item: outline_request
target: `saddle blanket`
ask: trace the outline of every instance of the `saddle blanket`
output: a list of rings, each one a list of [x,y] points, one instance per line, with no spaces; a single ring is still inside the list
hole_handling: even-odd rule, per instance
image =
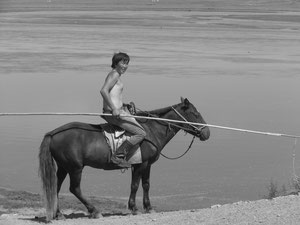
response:
[[[107,124],[103,124],[102,127],[104,131],[103,132],[106,138],[106,140],[108,144],[111,148],[112,154],[116,153],[115,152],[125,140],[127,140],[130,136],[127,135],[125,131],[120,128]],[[138,164],[142,163],[141,151],[140,147],[138,147],[134,154],[133,153],[132,157],[127,160],[128,163],[133,164]]]

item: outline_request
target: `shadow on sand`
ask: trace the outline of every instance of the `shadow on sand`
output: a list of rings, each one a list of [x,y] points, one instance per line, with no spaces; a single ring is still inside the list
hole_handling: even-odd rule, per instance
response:
[[[86,218],[90,218],[90,215],[87,214],[83,212],[77,212],[75,213],[67,214],[63,214],[66,220],[67,219],[71,219]],[[48,223],[45,216],[40,216],[42,217],[36,216],[33,218],[22,218],[19,220],[30,221],[40,223]],[[121,216],[126,216],[131,214],[128,212],[121,212],[117,211],[115,212],[106,212],[102,213],[102,217]]]

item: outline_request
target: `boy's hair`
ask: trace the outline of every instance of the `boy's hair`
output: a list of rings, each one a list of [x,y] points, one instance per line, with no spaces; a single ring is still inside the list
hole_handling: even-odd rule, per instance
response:
[[[112,58],[112,63],[111,67],[114,69],[119,62],[122,61],[123,61],[123,62],[128,64],[130,60],[130,58],[126,53],[118,52],[120,53],[115,53],[113,57]]]

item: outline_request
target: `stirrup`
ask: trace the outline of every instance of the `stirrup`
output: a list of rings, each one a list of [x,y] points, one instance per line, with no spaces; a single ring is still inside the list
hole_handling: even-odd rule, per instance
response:
[[[121,160],[125,159],[126,155],[123,151],[122,153],[115,154],[113,157],[120,159],[123,159]]]
[[[120,167],[125,168],[130,168],[131,166],[131,164],[127,162],[124,158],[120,158],[115,155],[114,154],[111,158],[111,162]]]

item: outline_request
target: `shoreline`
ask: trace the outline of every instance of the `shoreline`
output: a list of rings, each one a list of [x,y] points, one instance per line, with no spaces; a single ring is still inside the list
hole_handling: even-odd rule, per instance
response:
[[[261,224],[269,225],[280,224],[299,224],[300,220],[300,195],[290,195],[275,198],[271,200],[263,199],[255,201],[241,201],[230,204],[218,205],[211,206],[211,208],[183,210],[164,212],[156,212],[149,214],[145,214],[131,215],[129,211],[124,209],[124,205],[104,198],[98,199],[93,199],[94,202],[100,202],[103,208],[101,211],[103,216],[98,219],[90,219],[86,211],[79,207],[74,201],[67,197],[63,196],[63,202],[61,206],[62,211],[66,218],[65,220],[55,220],[50,223],[54,225],[65,224],[79,225],[88,224],[122,224],[126,225],[147,224],[167,225],[192,224]],[[41,202],[39,195],[23,191],[17,191],[0,187],[0,224],[11,225],[22,225],[43,223],[46,222],[44,214],[44,210],[40,205],[35,203]]]
[[[169,212],[176,211],[208,208],[214,205],[220,205],[229,204],[238,201],[243,201],[241,200],[229,200],[214,198],[216,199],[210,199],[194,194],[182,194],[184,195],[151,196],[150,198],[154,211],[159,212]],[[26,208],[34,208],[38,209],[43,207],[43,196],[38,192],[32,192],[20,189],[14,189],[0,186],[0,215],[4,213],[13,213],[15,209]],[[100,196],[87,194],[87,198],[101,211],[108,211],[128,214],[127,204],[129,196],[124,197],[112,196]],[[62,209],[69,209],[86,211],[85,207],[72,193],[59,193],[59,203]],[[139,212],[143,212],[142,201],[142,196],[137,196],[136,200]],[[186,203],[178,206],[178,202],[182,202],[183,201]]]

